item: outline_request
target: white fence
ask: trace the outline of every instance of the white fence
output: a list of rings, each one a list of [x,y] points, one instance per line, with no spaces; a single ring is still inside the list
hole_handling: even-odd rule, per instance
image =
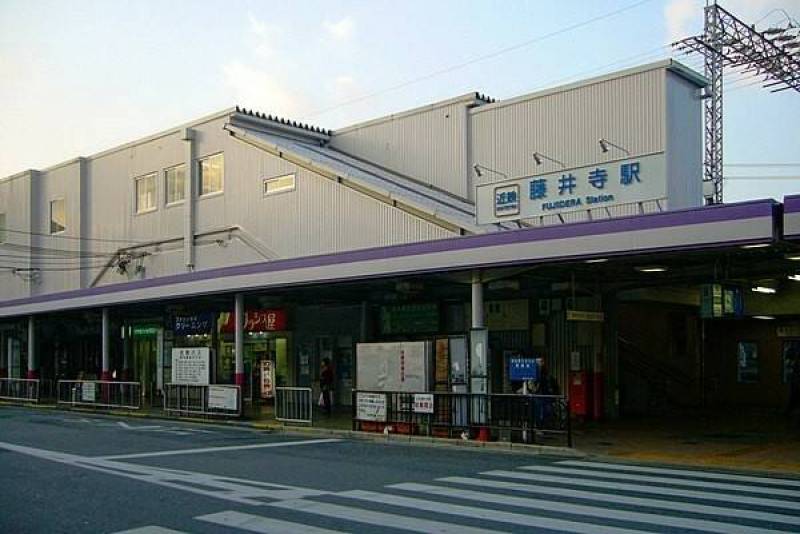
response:
[[[313,393],[311,388],[293,387],[275,387],[275,416],[276,420],[284,422],[312,424],[313,414]]]
[[[75,406],[91,406],[104,408],[141,409],[141,384],[136,382],[97,381],[77,380],[59,380],[57,387],[58,392],[57,403]]]
[[[2,378],[0,381],[0,399],[7,400],[37,403],[39,402],[40,394],[40,380],[36,379],[8,378]]]
[[[168,383],[164,387],[164,412],[180,415],[221,416],[234,417],[241,417],[242,411],[241,386],[231,385],[210,385],[206,386]]]

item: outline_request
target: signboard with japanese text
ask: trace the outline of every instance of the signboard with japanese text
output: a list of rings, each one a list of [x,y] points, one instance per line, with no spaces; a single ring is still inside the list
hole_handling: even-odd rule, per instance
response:
[[[566,310],[566,320],[569,321],[594,322],[604,322],[605,317],[603,312],[590,311],[576,310]]]
[[[559,171],[553,173],[477,185],[477,219],[479,224],[485,224],[601,208],[648,201],[667,199],[666,159],[663,152],[644,156]]]
[[[214,323],[215,315],[212,313],[203,313],[187,316],[181,316],[179,315],[174,317],[174,334],[179,336],[188,335],[192,335],[211,334]]]
[[[358,392],[356,402],[356,419],[363,421],[371,421],[386,422],[386,395],[382,394],[368,393]]]
[[[244,328],[244,332],[260,332],[283,331],[287,329],[287,320],[286,311],[282,309],[263,309],[261,310],[251,310],[246,312]],[[221,329],[221,333],[235,333],[235,313],[228,313],[224,318]]]
[[[434,410],[434,395],[429,393],[418,393],[414,395],[414,402],[413,411],[416,413],[427,413],[432,414]]]
[[[81,382],[81,401],[86,402],[92,402],[92,403],[96,401],[96,384],[93,382]]]
[[[171,382],[176,384],[209,385],[210,367],[210,349],[206,347],[193,347],[189,348],[172,348],[172,357]]]
[[[264,399],[272,398],[274,395],[275,373],[273,362],[270,360],[260,360],[260,371],[261,379],[260,396]]]
[[[234,412],[238,411],[238,395],[239,389],[233,386],[217,385],[210,385],[208,389],[208,408],[230,411]]]

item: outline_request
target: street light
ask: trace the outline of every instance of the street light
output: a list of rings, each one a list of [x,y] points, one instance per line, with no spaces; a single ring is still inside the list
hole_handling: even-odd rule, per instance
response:
[[[508,175],[500,171],[495,170],[479,164],[473,164],[473,168],[475,172],[478,177],[482,177],[483,175],[482,170],[494,173],[502,176],[507,179],[509,178]]]
[[[560,161],[545,155],[539,152],[533,152],[532,156],[537,165],[541,165],[544,159],[555,163],[559,165],[563,168],[566,168],[565,164]]]

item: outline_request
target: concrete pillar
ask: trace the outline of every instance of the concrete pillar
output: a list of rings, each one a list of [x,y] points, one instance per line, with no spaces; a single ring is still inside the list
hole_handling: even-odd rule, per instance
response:
[[[5,343],[7,360],[8,377],[12,378],[13,367],[14,337],[10,335],[6,337]]]
[[[102,311],[101,340],[102,348],[102,361],[101,380],[107,381],[112,379],[110,368],[110,344],[109,333],[110,325],[109,312],[108,308],[103,308]]]
[[[235,384],[241,386],[245,385],[244,357],[243,353],[244,337],[245,309],[244,302],[244,295],[240,293],[235,295],[235,344],[234,348],[235,354]]]
[[[27,379],[35,379],[39,378],[38,364],[36,352],[35,318],[32,314],[28,319],[28,358]]]
[[[480,273],[474,273],[472,279],[472,286],[471,309],[472,313],[471,328],[484,328],[484,309],[483,288],[483,284],[481,280]]]
[[[193,271],[195,267],[194,232],[195,222],[195,205],[197,173],[195,169],[194,154],[194,131],[189,128],[185,128],[182,135],[182,139],[185,143],[185,195],[183,208],[184,222],[184,261],[187,271]]]

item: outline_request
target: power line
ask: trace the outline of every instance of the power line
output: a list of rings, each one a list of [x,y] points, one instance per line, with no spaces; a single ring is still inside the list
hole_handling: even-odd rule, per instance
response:
[[[27,235],[38,236],[48,238],[81,241],[88,241],[108,243],[140,244],[144,244],[143,242],[132,240],[115,239],[105,238],[92,238],[43,233],[39,232],[32,232],[23,230],[6,228],[0,227],[0,232],[4,232]]]
[[[636,8],[653,0],[641,0],[622,8],[585,20],[528,40],[498,50],[493,52],[475,57],[469,60],[446,67],[415,78],[410,79],[389,87],[351,99],[347,100],[326,108],[319,109],[304,116],[299,120],[307,120],[311,117],[319,116],[328,112],[410,86],[432,78],[458,70],[470,65],[490,59],[531,45],[536,43],[571,31],[617,15]]]

